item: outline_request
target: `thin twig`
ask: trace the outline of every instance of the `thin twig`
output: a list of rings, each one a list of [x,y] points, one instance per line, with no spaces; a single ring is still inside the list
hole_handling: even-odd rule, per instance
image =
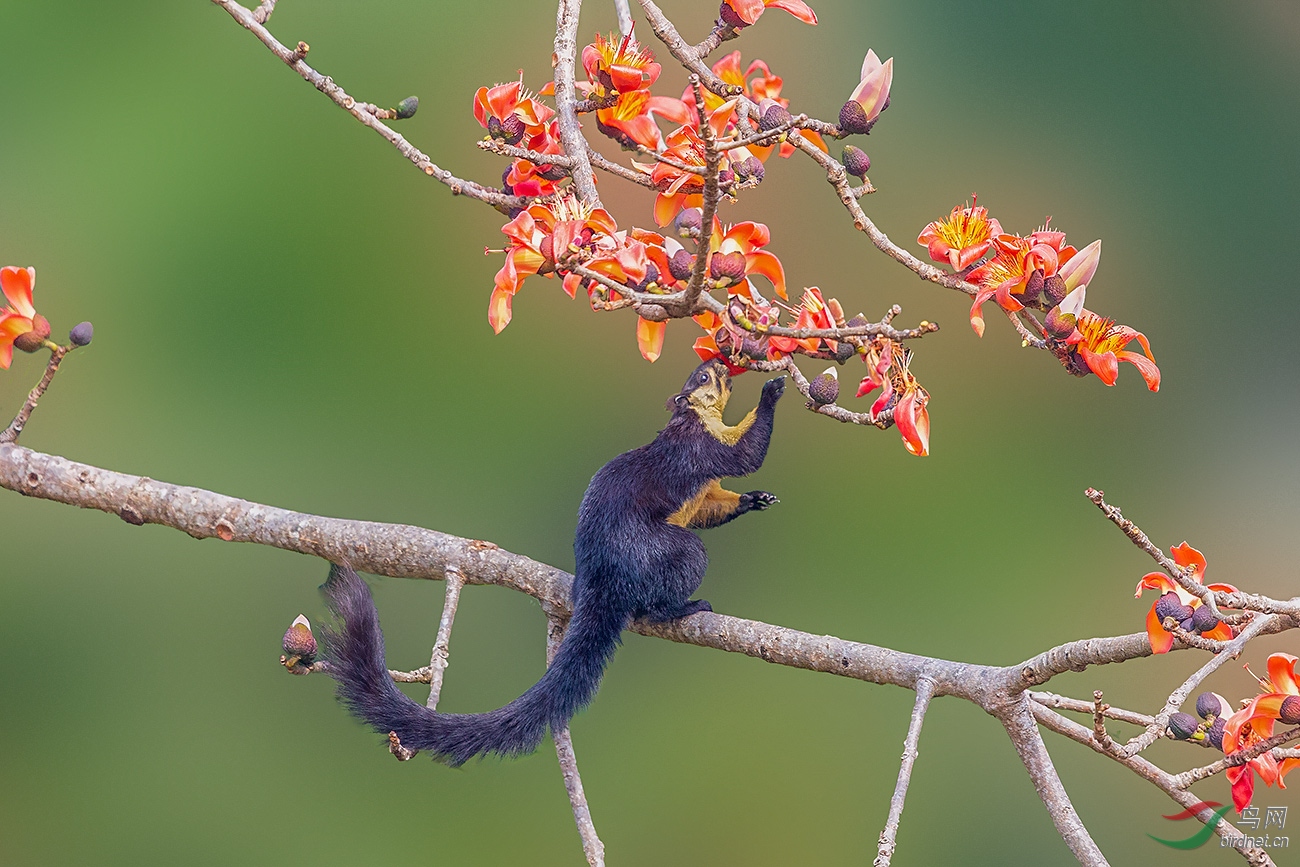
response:
[[[1235,659],[1247,643],[1279,619],[1278,615],[1264,615],[1258,617],[1245,627],[1239,635],[1227,644],[1224,650],[1211,658],[1179,687],[1171,693],[1164,706],[1144,732],[1128,741],[1120,751],[1125,757],[1131,757],[1144,750],[1164,735],[1170,718],[1203,680],[1231,659]]]
[[[899,824],[915,761],[919,754],[918,748],[920,732],[926,712],[934,692],[934,684],[931,679],[923,677],[917,681],[915,702],[904,743],[899,774],[891,800],[886,824],[878,840],[878,853],[873,862],[873,867],[889,867],[895,849]]]
[[[552,733],[557,756],[586,859],[590,867],[604,867],[605,848],[596,832],[577,765],[570,730],[566,727]],[[567,624],[558,618],[553,617],[548,620],[547,643],[548,668],[558,651]]]
[[[289,48],[277,40],[255,17],[251,11],[234,0],[211,0],[224,9],[240,24],[250,31],[269,49],[303,78],[366,126],[376,131],[387,140],[406,158],[427,175],[448,186],[453,195],[465,195],[502,209],[526,208],[532,201],[526,197],[511,196],[472,181],[462,179],[436,165],[429,157],[368,111],[329,77],[318,72],[303,61],[304,51]]]
[[[19,411],[7,427],[0,434],[0,443],[16,443],[41,398],[45,393],[65,356],[75,348],[75,345],[55,347],[52,351],[43,376],[31,390]]]
[[[1047,707],[1062,709],[1081,713],[1094,714],[1096,709],[1094,703],[1062,696],[1051,692],[1031,691],[1027,693],[1031,699]],[[1111,719],[1144,727],[1152,724],[1154,720],[1152,716],[1122,709],[1104,704],[1104,716]]]
[[[1293,728],[1254,744],[1249,748],[1235,752],[1209,765],[1188,770],[1173,777],[1178,788],[1186,789],[1195,783],[1219,773],[1230,767],[1245,765],[1251,760],[1272,750],[1275,759],[1286,758],[1278,754],[1295,751],[1285,751],[1278,748],[1300,737],[1300,728]]]
[[[705,278],[709,270],[714,219],[719,201],[719,175],[721,158],[707,112],[699,77],[693,74],[689,80],[694,99],[696,113],[700,127],[700,135],[706,149],[705,158],[704,185],[700,233],[696,241],[696,253],[692,271],[685,293],[685,306],[687,310],[693,309],[703,290]]]
[[[449,641],[456,614],[461,591],[466,581],[459,568],[452,566],[445,571],[445,589],[444,604],[430,661],[430,692],[425,705],[431,710],[436,710],[445,672],[449,664]]]

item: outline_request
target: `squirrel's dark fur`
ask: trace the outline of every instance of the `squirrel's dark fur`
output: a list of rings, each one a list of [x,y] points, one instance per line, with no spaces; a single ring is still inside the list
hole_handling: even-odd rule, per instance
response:
[[[726,366],[713,360],[697,367],[680,393],[669,401],[673,417],[652,443],[615,457],[595,474],[581,503],[574,546],[576,560],[572,618],[549,671],[520,697],[499,709],[475,715],[433,712],[402,694],[388,676],[378,615],[366,585],[350,568],[335,565],[323,590],[340,626],[324,631],[324,654],[343,703],[380,733],[395,732],[405,748],[429,751],[453,767],[481,754],[517,755],[535,750],[548,728],[560,729],[595,696],[606,663],[618,645],[622,631],[634,617],[665,621],[712,609],[707,602],[690,598],[700,585],[708,562],[704,545],[690,529],[718,526],[748,511],[765,509],[777,501],[771,494],[756,491],[741,495],[721,489],[719,479],[755,473],[764,461],[773,426],[774,408],[784,389],[784,378],[767,381],[758,404],[736,427],[725,426],[721,417],[731,390]]]

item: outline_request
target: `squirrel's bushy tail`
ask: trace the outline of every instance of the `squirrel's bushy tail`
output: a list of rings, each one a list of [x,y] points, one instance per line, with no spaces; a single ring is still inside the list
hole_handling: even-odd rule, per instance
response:
[[[322,629],[323,654],[338,685],[338,695],[351,711],[381,733],[395,732],[404,747],[432,752],[454,767],[475,756],[490,753],[511,756],[533,751],[540,743],[547,727],[561,728],[594,697],[607,662],[617,646],[628,616],[579,608],[572,619],[553,663],[541,679],[521,696],[498,710],[477,714],[436,713],[410,699],[397,688],[388,673],[378,615],[367,585],[350,567],[334,565],[323,590],[329,607],[338,620],[337,627]]]

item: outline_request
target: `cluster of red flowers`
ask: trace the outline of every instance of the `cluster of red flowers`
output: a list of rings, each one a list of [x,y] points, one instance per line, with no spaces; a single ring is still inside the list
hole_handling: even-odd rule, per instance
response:
[[[1217,693],[1206,693],[1197,698],[1196,709],[1204,724],[1185,712],[1172,715],[1169,728],[1178,739],[1206,740],[1229,755],[1250,749],[1273,736],[1276,721],[1291,725],[1300,724],[1300,692],[1295,669],[1297,657],[1278,652],[1268,657],[1268,678],[1257,678],[1263,693],[1240,703],[1238,710]],[[1161,593],[1147,614],[1146,627],[1153,651],[1158,654],[1169,652],[1176,636],[1164,626],[1166,622],[1209,639],[1231,640],[1233,628],[1219,619],[1199,598],[1163,573],[1153,572],[1141,578],[1134,594],[1139,598],[1145,590],[1155,590]],[[1269,785],[1285,787],[1284,776],[1300,763],[1300,759],[1288,758],[1278,761],[1268,750],[1242,764],[1226,769],[1236,807],[1239,812],[1251,802],[1255,773]],[[1170,549],[1173,561],[1197,584],[1203,584],[1207,561],[1201,552],[1185,542]],[[1211,591],[1233,593],[1238,590],[1231,584],[1213,583],[1205,585]]]
[[[1096,272],[1101,254],[1100,239],[1079,250],[1066,243],[1065,233],[1045,227],[1026,236],[1004,233],[998,219],[990,217],[986,208],[973,204],[955,207],[947,218],[929,223],[918,237],[934,261],[947,264],[978,288],[970,313],[971,326],[979,336],[984,332],[983,307],[990,299],[1012,314],[1033,306],[1048,312],[1042,327],[1042,338],[1070,372],[1080,376],[1095,374],[1107,385],[1115,384],[1120,360],[1136,366],[1150,391],[1159,390],[1160,376],[1145,334],[1084,309],[1087,288]],[[1136,339],[1144,353],[1131,352],[1125,348]]]

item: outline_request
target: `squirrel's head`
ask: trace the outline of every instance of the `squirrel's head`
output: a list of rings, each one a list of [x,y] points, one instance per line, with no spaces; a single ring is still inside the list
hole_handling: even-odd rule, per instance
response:
[[[691,408],[700,414],[721,415],[731,394],[730,376],[727,367],[717,360],[710,360],[699,365],[692,373],[679,393],[668,400],[668,408],[675,413]]]

